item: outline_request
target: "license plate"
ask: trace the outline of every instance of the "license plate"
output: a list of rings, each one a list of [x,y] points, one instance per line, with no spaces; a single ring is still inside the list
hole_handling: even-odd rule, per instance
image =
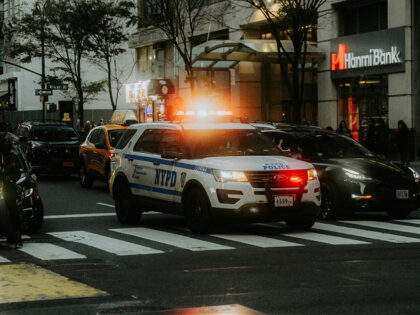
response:
[[[283,195],[281,196],[274,196],[274,206],[277,207],[291,207],[293,206],[294,198],[293,196],[287,195]]]
[[[396,199],[409,199],[409,190],[396,190]]]
[[[74,166],[74,162],[63,162],[63,166],[66,167],[73,167]]]

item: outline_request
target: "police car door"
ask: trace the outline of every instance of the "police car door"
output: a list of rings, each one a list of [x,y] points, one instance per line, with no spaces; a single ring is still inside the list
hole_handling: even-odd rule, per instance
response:
[[[149,128],[144,131],[134,146],[132,154],[129,159],[130,163],[130,171],[131,177],[130,181],[134,194],[150,198],[155,198],[156,193],[153,189],[157,186],[154,184],[155,180],[156,168],[160,167],[160,162],[159,143],[163,132],[161,129]]]
[[[181,196],[181,191],[176,189],[181,185],[177,184],[180,180],[181,171],[179,167],[175,167],[175,159],[161,158],[160,165],[156,168],[155,181],[154,180],[155,187],[155,191],[157,194],[159,199],[170,201],[179,201]],[[160,142],[160,153],[169,152],[182,152],[182,138],[179,130],[173,129],[165,129],[162,134],[162,138]]]

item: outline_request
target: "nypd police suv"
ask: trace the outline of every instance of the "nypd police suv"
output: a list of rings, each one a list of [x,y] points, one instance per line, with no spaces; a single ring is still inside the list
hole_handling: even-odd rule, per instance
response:
[[[274,221],[285,220],[290,227],[301,229],[309,229],[314,223],[319,213],[320,201],[320,186],[315,169],[311,164],[282,156],[280,150],[267,138],[251,125],[235,123],[168,123],[137,124],[130,126],[117,145],[111,164],[110,192],[115,201],[116,214],[120,222],[126,224],[137,224],[143,211],[156,211],[184,215],[191,230],[196,233],[205,233],[210,230],[214,221],[220,219],[227,219],[253,221]]]

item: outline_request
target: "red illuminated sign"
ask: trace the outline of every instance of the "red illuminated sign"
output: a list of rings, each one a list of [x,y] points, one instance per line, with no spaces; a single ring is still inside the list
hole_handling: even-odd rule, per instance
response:
[[[331,70],[335,71],[336,70],[342,70],[346,69],[345,60],[345,56],[349,51],[349,50],[348,46],[343,44],[339,44],[338,54],[331,54]]]

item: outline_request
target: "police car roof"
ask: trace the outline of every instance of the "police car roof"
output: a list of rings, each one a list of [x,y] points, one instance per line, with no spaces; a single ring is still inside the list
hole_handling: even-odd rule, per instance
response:
[[[227,129],[225,130],[239,129],[252,130],[256,130],[256,128],[248,124],[234,123],[207,123],[203,122],[197,123],[183,123],[159,122],[154,123],[144,123],[132,125],[128,129],[137,129],[137,127],[150,127],[154,128],[159,127],[165,127],[172,126],[178,129],[193,130],[222,130]]]

